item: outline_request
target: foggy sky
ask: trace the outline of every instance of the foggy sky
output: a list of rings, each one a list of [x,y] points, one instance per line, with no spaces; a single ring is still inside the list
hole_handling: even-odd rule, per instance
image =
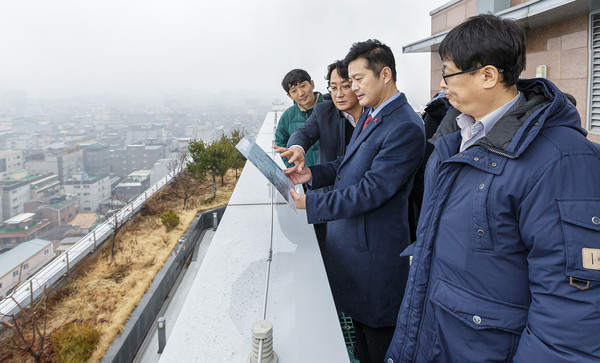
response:
[[[429,99],[429,54],[402,54],[402,46],[430,35],[430,12],[448,0],[374,0],[368,1],[288,0],[215,0],[119,0],[86,1],[76,0],[26,0],[22,1],[5,1],[0,8],[0,93],[12,90],[25,91],[29,97],[61,97],[81,94],[158,95],[234,89],[288,100],[279,83],[286,72],[294,68],[305,68],[315,80],[317,90],[325,92],[324,77],[328,63],[344,57],[353,42],[376,38],[390,46],[396,57],[399,87],[416,107]]]

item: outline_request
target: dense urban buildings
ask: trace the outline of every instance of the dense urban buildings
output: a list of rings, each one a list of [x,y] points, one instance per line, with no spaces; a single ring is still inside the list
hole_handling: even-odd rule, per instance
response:
[[[236,103],[219,101],[217,97],[177,100],[173,98],[123,99],[105,96],[91,96],[68,99],[31,99],[24,92],[14,91],[0,95],[0,253],[45,234],[54,242],[54,251],[58,251],[63,239],[80,237],[92,230],[97,223],[124,201],[131,200],[168,174],[169,161],[174,154],[186,149],[190,140],[200,139],[211,142],[235,129],[243,129],[251,135],[256,132],[265,113],[271,109],[270,100],[242,99]]]

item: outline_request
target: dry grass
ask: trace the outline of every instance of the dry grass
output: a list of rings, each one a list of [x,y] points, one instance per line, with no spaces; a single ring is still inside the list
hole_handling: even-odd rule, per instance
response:
[[[113,261],[110,252],[109,239],[98,256],[89,259],[67,286],[59,291],[53,298],[49,311],[49,328],[54,329],[64,324],[72,322],[88,324],[97,328],[100,332],[100,340],[89,361],[96,362],[100,360],[122,329],[131,313],[152,282],[153,278],[163,265],[179,239],[187,229],[197,213],[227,204],[237,181],[234,172],[230,171],[225,178],[225,185],[221,186],[220,180],[217,181],[217,197],[209,205],[201,202],[212,196],[212,184],[206,183],[201,192],[188,201],[187,210],[182,208],[182,201],[173,197],[166,188],[151,203],[144,213],[122,229],[116,240],[116,253]],[[168,230],[161,223],[160,214],[171,209],[180,216],[180,225]]]

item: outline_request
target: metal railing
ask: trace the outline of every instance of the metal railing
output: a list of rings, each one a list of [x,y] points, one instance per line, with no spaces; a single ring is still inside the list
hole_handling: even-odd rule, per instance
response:
[[[17,314],[20,309],[27,306],[43,293],[44,288],[48,289],[66,274],[79,262],[102,245],[107,238],[112,235],[115,225],[115,216],[112,216],[89,233],[27,280],[12,292],[12,298],[6,298],[0,302],[0,316],[8,316]],[[158,181],[130,202],[116,213],[116,225],[121,226],[136,214],[151,196],[158,192],[166,185],[171,182],[174,177],[180,173],[181,169],[177,169]]]

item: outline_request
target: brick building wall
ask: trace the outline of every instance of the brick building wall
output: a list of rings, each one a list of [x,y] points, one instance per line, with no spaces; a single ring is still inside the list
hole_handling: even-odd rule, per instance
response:
[[[547,71],[546,78],[553,82],[562,90],[573,95],[577,101],[577,106],[582,122],[582,127],[586,129],[587,109],[588,75],[588,68],[589,56],[588,52],[589,26],[589,13],[584,13],[554,23],[539,27],[526,29],[527,33],[527,67],[520,77],[527,78],[533,78],[536,74],[536,67],[540,65],[547,65]],[[436,13],[431,16],[431,27],[433,35],[449,30],[471,16],[476,15],[476,0],[463,0]],[[440,89],[442,63],[437,52],[431,52],[430,95],[435,95]],[[589,134],[588,138],[593,141],[600,142],[600,134]],[[525,0],[511,0],[511,6],[516,6],[526,2]]]

